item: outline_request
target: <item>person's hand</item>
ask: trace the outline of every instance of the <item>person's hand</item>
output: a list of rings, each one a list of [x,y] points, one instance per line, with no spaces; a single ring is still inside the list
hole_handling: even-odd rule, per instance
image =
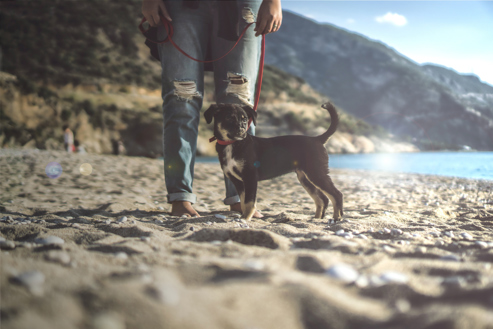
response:
[[[165,5],[162,0],[143,0],[142,5],[142,13],[147,20],[151,26],[155,27],[159,25],[161,21],[159,16],[160,12],[169,21],[173,21],[169,15]]]
[[[258,12],[256,26],[254,30],[256,31],[256,37],[262,34],[266,34],[278,31],[281,25],[282,21],[282,15],[281,0],[263,0]]]

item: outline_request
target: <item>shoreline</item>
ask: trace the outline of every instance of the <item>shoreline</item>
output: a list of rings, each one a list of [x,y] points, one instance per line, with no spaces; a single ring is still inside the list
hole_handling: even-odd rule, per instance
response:
[[[259,183],[258,207],[266,217],[245,222],[223,204],[224,184],[218,164],[197,163],[194,186],[199,199],[195,205],[202,218],[169,217],[163,173],[163,163],[155,159],[40,151],[0,156],[1,175],[0,238],[2,267],[0,279],[2,323],[6,328],[160,328],[322,328],[401,327],[428,328],[446,323],[448,327],[490,328],[493,291],[493,182],[480,180],[413,174],[359,172],[355,170],[331,169],[331,178],[345,196],[345,217],[337,224],[327,224],[333,210],[329,205],[327,219],[314,219],[314,203],[292,174]],[[43,170],[50,161],[60,162],[64,173],[57,179],[49,179]],[[91,163],[93,172],[86,177],[79,172],[82,163]]]

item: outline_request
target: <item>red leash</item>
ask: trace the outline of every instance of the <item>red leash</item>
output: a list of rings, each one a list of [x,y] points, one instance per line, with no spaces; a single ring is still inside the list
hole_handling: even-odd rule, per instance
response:
[[[163,16],[160,16],[162,22],[168,34],[165,40],[160,41],[151,39],[146,36],[146,31],[142,24],[148,20],[144,17],[139,25],[139,29],[144,36],[150,41],[154,43],[160,44],[165,43],[169,41],[177,50],[190,59],[199,62],[204,63],[208,63],[218,61],[226,56],[237,46],[239,42],[243,37],[246,31],[251,25],[256,22],[249,23],[243,30],[238,39],[234,45],[227,53],[220,57],[216,59],[210,60],[201,60],[194,58],[189,55],[184,51],[173,41],[172,37],[174,33],[173,27],[170,22],[166,20]],[[256,95],[253,110],[257,111],[258,104],[260,96],[263,74],[264,63],[265,55],[265,36],[266,35],[262,34],[261,50],[261,54],[259,66],[259,70],[257,82]],[[228,145],[233,143],[236,141],[226,141],[216,140],[221,145]],[[217,137],[213,137],[208,141],[213,142]],[[252,123],[252,119],[250,119],[248,125],[248,129]]]

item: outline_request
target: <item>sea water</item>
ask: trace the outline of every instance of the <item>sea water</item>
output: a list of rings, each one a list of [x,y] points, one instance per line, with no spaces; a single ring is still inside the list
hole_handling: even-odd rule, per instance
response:
[[[329,154],[329,168],[341,168],[395,172],[427,174],[479,179],[493,180],[493,152],[418,152],[414,153],[383,153],[361,154]],[[199,157],[198,162],[218,162],[217,157]]]

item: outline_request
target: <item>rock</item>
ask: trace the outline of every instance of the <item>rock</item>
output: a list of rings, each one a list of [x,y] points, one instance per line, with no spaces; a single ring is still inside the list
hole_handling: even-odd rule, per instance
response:
[[[47,236],[43,238],[36,238],[34,242],[38,244],[45,245],[62,245],[66,242],[64,240],[56,236]]]
[[[350,283],[354,282],[358,279],[359,275],[359,274],[354,268],[349,265],[342,263],[341,264],[337,264],[332,266],[328,269],[327,269],[325,273],[331,277],[338,280],[346,283]]]
[[[391,233],[391,235],[395,236],[402,235],[403,233],[403,231],[399,229],[392,229],[390,233]]]
[[[298,270],[306,272],[319,273],[323,273],[326,271],[325,270],[317,259],[311,256],[298,256],[296,263],[296,266]]]
[[[265,269],[265,264],[261,261],[253,259],[252,260],[248,260],[243,263],[243,267],[244,267],[250,270],[261,271]],[[232,240],[227,240],[230,241]]]
[[[157,224],[161,224],[164,222],[162,220],[158,219],[156,219],[155,222]]]
[[[45,277],[44,274],[36,270],[24,272],[12,278],[13,282],[21,285],[27,288],[30,293],[37,296],[42,296],[44,292],[43,286],[45,281]]]
[[[1,240],[0,243],[0,249],[3,250],[11,250],[15,249],[15,243],[13,241],[7,240]]]
[[[59,263],[63,265],[69,265],[71,260],[70,256],[67,252],[63,251],[54,250],[50,250],[45,256],[45,259],[52,262]]]
[[[427,249],[427,248],[423,246],[420,246],[416,248],[416,252],[419,253],[426,253]]]
[[[448,254],[450,255],[447,255],[440,257],[440,260],[448,261],[452,261],[459,262],[461,261],[460,257],[457,257],[459,256],[452,254]]]
[[[473,238],[469,233],[465,232],[464,232],[460,234],[461,237],[466,240],[473,240]]]
[[[150,237],[146,236],[141,236],[140,239],[141,241],[146,242],[150,242],[151,238],[150,240]]]
[[[385,284],[403,284],[407,283],[409,279],[408,278],[405,274],[397,272],[390,271],[388,272],[382,273],[379,277],[381,281]]]
[[[391,230],[387,228],[383,228],[383,232],[386,234],[390,234],[391,232]]]
[[[451,238],[455,237],[452,231],[447,231],[443,234],[446,235],[446,236]]]
[[[430,232],[429,234],[434,237],[439,237],[442,235],[438,232]]]
[[[335,232],[335,234],[339,236],[341,236],[346,232],[342,229]]]
[[[106,220],[104,223],[107,225],[111,224],[111,220]]]
[[[115,258],[119,259],[124,260],[128,259],[128,257],[127,253],[123,252],[118,252],[114,254]]]
[[[213,216],[219,219],[225,220],[228,218],[225,216],[220,214],[216,214]]]
[[[121,223],[125,223],[127,221],[127,217],[125,216],[123,216],[117,220],[119,221],[117,222]]]
[[[389,253],[394,253],[396,250],[393,248],[387,245],[385,245],[381,248],[385,251]]]
[[[451,276],[453,277],[448,277],[443,280],[441,284],[453,286],[457,286],[461,287],[466,285],[466,280],[463,278],[459,276]]]
[[[401,313],[405,313],[409,311],[411,309],[411,305],[409,301],[405,299],[401,298],[399,298],[394,302],[394,306],[397,311]]]
[[[483,249],[488,248],[489,244],[488,246],[488,243],[481,241],[475,241],[475,245],[478,246]]]
[[[96,315],[92,320],[92,328],[97,329],[125,329],[126,327],[124,319],[119,315],[115,313],[109,312],[104,312],[106,313],[101,313]]]
[[[360,234],[355,237],[365,240],[366,240],[369,238],[363,234]]]

